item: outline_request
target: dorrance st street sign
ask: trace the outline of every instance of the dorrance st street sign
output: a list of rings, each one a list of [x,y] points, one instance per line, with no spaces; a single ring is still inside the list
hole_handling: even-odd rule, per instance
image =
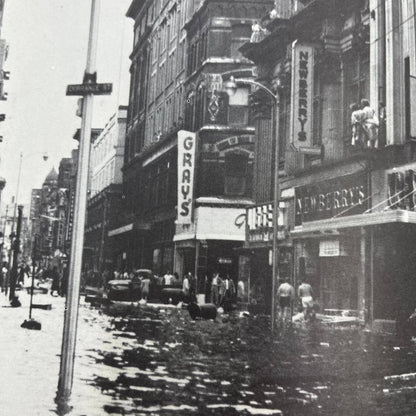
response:
[[[82,84],[75,84],[67,86],[66,95],[71,96],[83,96],[88,94],[101,95],[106,95],[111,94],[112,90],[112,83],[86,83]]]

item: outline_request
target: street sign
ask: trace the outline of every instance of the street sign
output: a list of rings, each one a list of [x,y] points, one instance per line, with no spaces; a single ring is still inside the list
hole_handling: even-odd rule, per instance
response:
[[[94,84],[88,83],[84,84],[80,84],[68,85],[67,88],[66,95],[71,96],[83,96],[88,94],[101,95],[106,95],[111,94],[112,90],[112,83],[96,83]]]

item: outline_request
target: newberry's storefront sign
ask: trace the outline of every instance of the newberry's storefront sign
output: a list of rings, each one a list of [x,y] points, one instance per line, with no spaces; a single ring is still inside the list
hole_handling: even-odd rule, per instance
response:
[[[332,218],[338,216],[356,215],[362,213],[369,208],[368,188],[367,185],[366,174],[353,174],[309,185],[298,187],[295,190],[295,200],[296,204],[295,219],[295,225],[300,225],[304,222],[308,222],[313,221]]]
[[[314,50],[312,46],[303,44],[296,41],[292,45],[292,74],[291,97],[291,141],[296,148],[303,147],[312,147],[312,118],[313,96]]]
[[[197,134],[182,130],[178,132],[178,187],[177,224],[191,224],[192,222],[193,195],[194,183],[195,159],[196,135]]]

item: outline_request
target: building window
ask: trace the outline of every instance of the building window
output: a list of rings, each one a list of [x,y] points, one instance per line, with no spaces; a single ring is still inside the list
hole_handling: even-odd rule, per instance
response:
[[[237,24],[232,27],[232,31],[231,52],[231,57],[238,59],[243,57],[239,49],[242,45],[249,41],[251,36],[251,25],[245,25]]]
[[[248,125],[248,115],[249,111],[248,102],[249,90],[246,88],[238,88],[235,94],[229,97],[229,106],[228,121],[230,125]]]
[[[349,140],[351,135],[350,116],[349,109],[351,104],[355,103],[359,105],[362,98],[369,99],[370,88],[369,83],[369,76],[370,72],[369,63],[369,53],[362,54],[352,53],[344,57],[345,73],[345,97],[346,101],[344,107],[345,111],[347,112],[344,117],[345,122],[344,127],[345,136]]]
[[[192,91],[187,95],[185,105],[185,128],[188,130],[193,131],[194,108],[194,94]]]
[[[225,188],[224,191],[225,195],[232,196],[241,196],[245,194],[247,186],[248,157],[248,156],[244,154],[234,153],[227,153],[225,159],[225,179],[224,184]]]

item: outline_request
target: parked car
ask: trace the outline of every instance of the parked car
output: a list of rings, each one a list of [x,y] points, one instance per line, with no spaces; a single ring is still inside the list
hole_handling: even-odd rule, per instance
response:
[[[151,270],[147,269],[139,269],[134,273],[134,277],[131,279],[120,279],[110,280],[107,284],[105,292],[108,299],[116,301],[136,301],[140,300],[141,296],[141,279],[148,277],[152,284],[154,281],[154,276]]]

